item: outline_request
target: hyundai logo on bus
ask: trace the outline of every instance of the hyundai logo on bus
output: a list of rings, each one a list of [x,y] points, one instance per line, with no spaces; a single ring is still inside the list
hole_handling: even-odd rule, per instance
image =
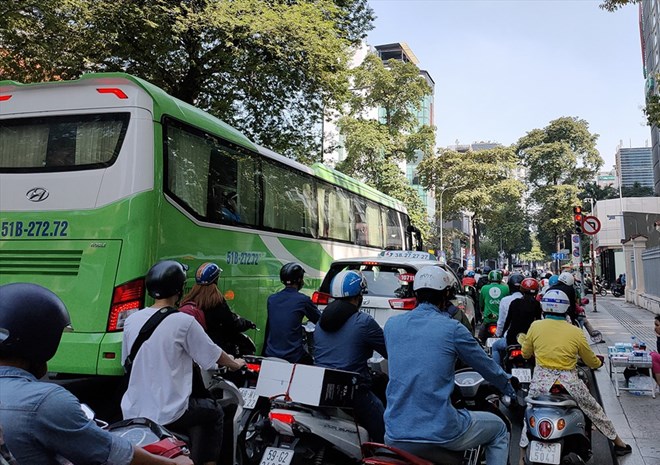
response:
[[[40,187],[36,187],[31,189],[26,193],[26,197],[33,202],[39,202],[44,200],[49,197],[49,192],[44,188]]]

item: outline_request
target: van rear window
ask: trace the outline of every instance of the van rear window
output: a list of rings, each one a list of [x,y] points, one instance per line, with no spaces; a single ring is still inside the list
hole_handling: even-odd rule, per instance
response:
[[[112,165],[119,154],[129,122],[130,113],[116,113],[92,114],[22,118],[0,120],[0,172],[38,172],[61,171],[102,168]]]

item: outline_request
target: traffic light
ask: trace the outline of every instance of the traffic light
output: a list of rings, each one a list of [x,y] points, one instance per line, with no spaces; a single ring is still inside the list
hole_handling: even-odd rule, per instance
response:
[[[583,219],[584,219],[582,212],[582,207],[580,206],[574,206],[573,208],[573,212],[575,228],[575,234],[582,234]]]

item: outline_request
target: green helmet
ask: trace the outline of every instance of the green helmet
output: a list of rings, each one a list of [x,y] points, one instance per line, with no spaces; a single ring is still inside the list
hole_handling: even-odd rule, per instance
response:
[[[499,270],[494,270],[489,272],[488,277],[488,281],[490,282],[494,282],[499,283],[502,281],[503,277],[502,272]]]

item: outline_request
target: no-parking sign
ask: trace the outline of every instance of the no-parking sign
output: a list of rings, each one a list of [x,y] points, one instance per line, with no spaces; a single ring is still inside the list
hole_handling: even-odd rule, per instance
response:
[[[601,229],[601,225],[600,221],[597,217],[593,216],[586,216],[583,221],[582,229],[585,234],[590,235],[594,235],[598,233]]]

